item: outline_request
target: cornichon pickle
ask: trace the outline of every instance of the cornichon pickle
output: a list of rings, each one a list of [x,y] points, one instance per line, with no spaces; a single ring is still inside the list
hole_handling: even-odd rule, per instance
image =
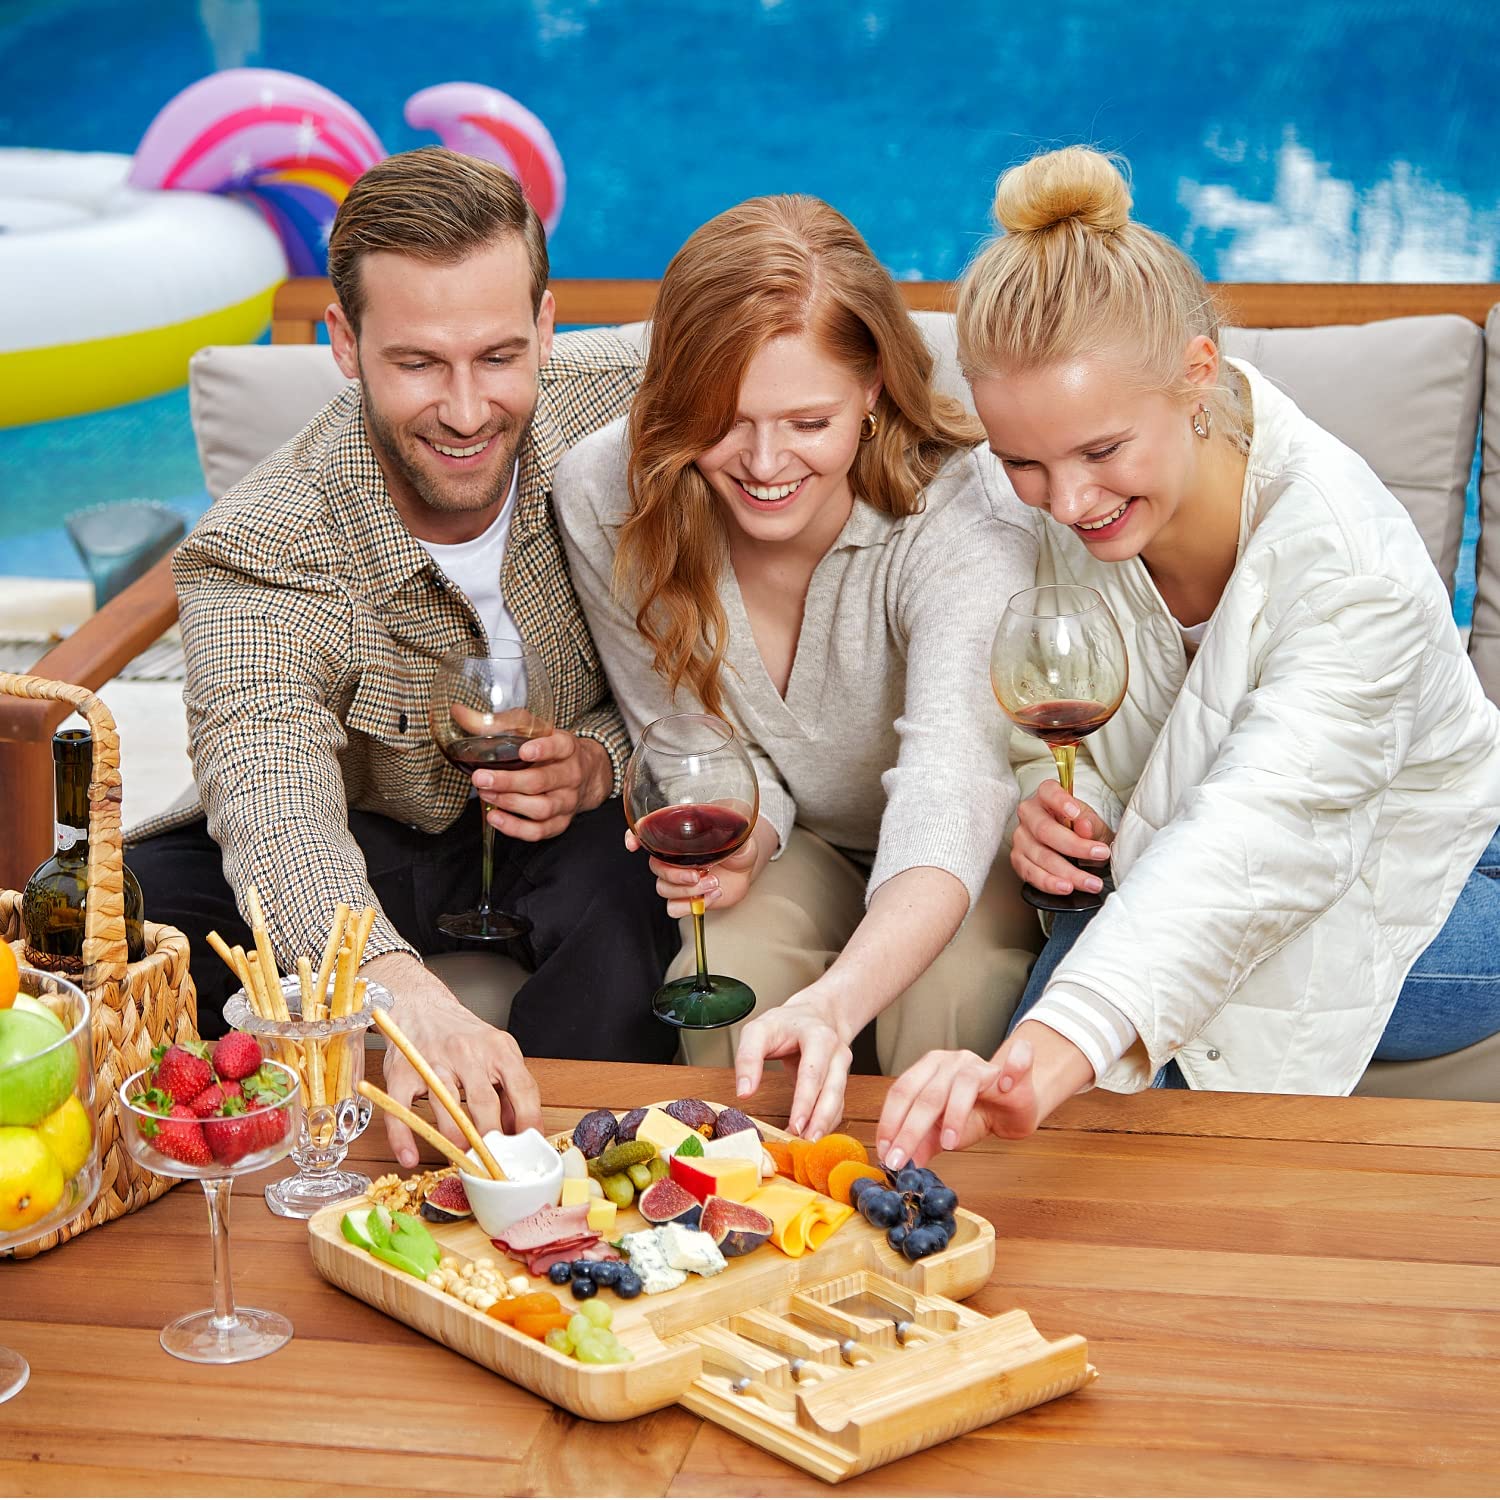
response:
[[[635,1196],[635,1188],[627,1175],[623,1172],[606,1175],[601,1178],[601,1185],[606,1197],[620,1208],[628,1208],[633,1204]]]
[[[648,1141],[636,1140],[612,1145],[604,1150],[597,1159],[600,1177],[623,1172],[632,1165],[647,1163],[657,1154],[655,1146]]]
[[[643,1191],[650,1186],[653,1180],[650,1165],[646,1163],[633,1163],[626,1168],[626,1174],[639,1192]]]

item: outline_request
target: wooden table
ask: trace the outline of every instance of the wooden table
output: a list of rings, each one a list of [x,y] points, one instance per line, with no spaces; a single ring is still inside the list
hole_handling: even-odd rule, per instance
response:
[[[987,1313],[1022,1306],[1046,1336],[1083,1332],[1101,1378],[1085,1391],[849,1482],[849,1494],[1494,1494],[1500,1482],[1500,1107],[1476,1104],[1163,1093],[1078,1098],[1030,1142],[989,1145],[937,1163],[967,1205],[993,1220],[1000,1236],[995,1277],[973,1301]],[[266,1361],[219,1371],[180,1363],[161,1352],[155,1335],[168,1319],[209,1301],[210,1255],[203,1195],[193,1186],[34,1261],[0,1265],[0,1342],[23,1349],[34,1370],[29,1388],[0,1409],[0,1490],[8,1494],[342,1493],[799,1494],[822,1487],[802,1473],[675,1407],[621,1427],[580,1422],[323,1283],[312,1269],[303,1225],[272,1217],[255,1190],[264,1178],[241,1182],[232,1227],[237,1297],[290,1315],[294,1343]],[[619,1108],[681,1093],[728,1099],[727,1073],[544,1061],[535,1065],[552,1128],[601,1103]],[[868,1142],[885,1090],[881,1079],[853,1080],[848,1121]],[[754,1107],[780,1124],[791,1099],[786,1078],[773,1077]],[[361,1140],[363,1167],[381,1171],[388,1160],[378,1124]]]

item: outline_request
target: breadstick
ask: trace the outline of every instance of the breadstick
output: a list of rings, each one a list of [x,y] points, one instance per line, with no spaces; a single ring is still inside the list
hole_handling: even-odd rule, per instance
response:
[[[250,981],[243,949],[238,948],[231,950],[216,931],[208,932],[206,939],[209,945],[239,980],[252,1013],[260,1015],[260,999]]]
[[[352,950],[347,943],[339,949],[336,961],[332,1003],[330,1014],[333,1019],[340,1019],[348,1014],[354,975]]]
[[[324,1016],[331,1014],[329,1003],[329,987],[338,953],[343,943],[350,916],[350,909],[347,903],[341,901],[336,904],[333,922],[317,973],[315,986],[317,1001]]]
[[[374,1022],[391,1043],[397,1047],[427,1085],[432,1102],[446,1110],[468,1140],[492,1179],[498,1181],[507,1180],[503,1171],[470,1118],[455,1098],[385,1010],[377,1007],[373,1013]]]
[[[279,1021],[290,1021],[290,1015],[280,986],[280,974],[269,939],[262,908],[256,887],[253,883],[246,887],[246,903],[251,916],[254,942],[261,965],[261,975],[264,987],[264,998],[270,1002],[273,1017]]]
[[[363,953],[375,920],[376,913],[374,907],[365,907],[355,921],[354,935],[350,941],[354,957],[354,969],[358,971],[363,961]]]
[[[440,1151],[456,1166],[476,1176],[473,1162],[423,1119],[363,1079],[358,1086],[358,1092],[398,1119],[416,1134]]]

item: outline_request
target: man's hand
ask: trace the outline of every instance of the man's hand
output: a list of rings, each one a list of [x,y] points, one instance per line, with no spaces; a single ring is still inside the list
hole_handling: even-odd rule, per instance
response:
[[[597,740],[576,737],[563,729],[522,744],[518,753],[527,768],[513,771],[487,768],[473,772],[473,785],[487,807],[486,816],[495,829],[511,838],[532,842],[555,837],[567,828],[576,812],[592,810],[603,802],[612,788],[613,771],[607,752]]]
[[[392,1017],[442,1081],[456,1094],[462,1093],[469,1114],[481,1134],[496,1128],[512,1134],[541,1123],[539,1091],[512,1036],[483,1023],[464,1007],[440,981],[409,953],[388,953],[362,965],[361,974],[382,984],[392,993]],[[400,1052],[392,1047],[385,1054],[385,1092],[409,1108],[415,1096],[426,1091],[422,1080]],[[387,1140],[403,1170],[411,1170],[418,1162],[417,1146],[409,1129],[391,1116],[386,1117]],[[468,1142],[446,1112],[434,1104],[434,1115],[441,1134],[467,1150]]]

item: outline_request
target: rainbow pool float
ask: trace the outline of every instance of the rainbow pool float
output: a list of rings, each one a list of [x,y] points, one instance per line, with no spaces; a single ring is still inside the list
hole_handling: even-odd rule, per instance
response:
[[[0,284],[12,290],[0,302],[0,428],[79,414],[143,399],[184,384],[190,355],[205,345],[253,341],[267,328],[274,289],[287,275],[323,275],[332,219],[356,177],[387,154],[368,123],[348,103],[310,80],[275,70],[237,69],[214,74],[182,91],[154,119],[134,155],[15,149],[0,150]],[[510,97],[482,84],[448,83],[419,91],[405,105],[408,124],[432,131],[450,148],[497,162],[513,172],[551,233],[561,213],[566,183],[561,159],[542,121]]]

